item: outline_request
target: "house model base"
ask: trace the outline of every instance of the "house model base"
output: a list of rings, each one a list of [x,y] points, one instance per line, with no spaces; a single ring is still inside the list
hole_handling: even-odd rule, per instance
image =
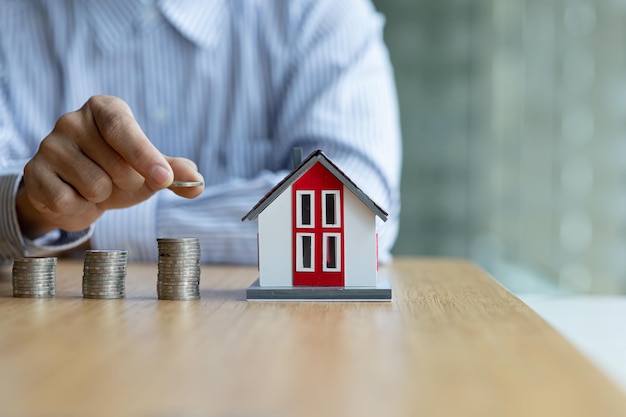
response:
[[[247,290],[246,295],[247,300],[252,301],[391,301],[392,297],[392,292],[390,284],[387,279],[378,277],[376,287],[331,287],[309,286],[277,287],[260,286],[258,278]]]

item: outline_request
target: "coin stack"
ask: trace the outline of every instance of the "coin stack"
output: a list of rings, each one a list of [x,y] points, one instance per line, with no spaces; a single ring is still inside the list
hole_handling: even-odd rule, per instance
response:
[[[83,297],[91,299],[115,299],[125,297],[125,282],[127,267],[127,256],[128,252],[125,250],[86,250],[83,269]]]
[[[159,255],[157,290],[158,298],[162,300],[196,300],[200,298],[199,286],[200,276],[200,258],[201,252],[198,238],[157,238]]]
[[[13,290],[14,297],[27,298],[41,298],[52,297],[56,295],[55,278],[57,261],[57,257],[24,257],[14,259],[12,272]]]

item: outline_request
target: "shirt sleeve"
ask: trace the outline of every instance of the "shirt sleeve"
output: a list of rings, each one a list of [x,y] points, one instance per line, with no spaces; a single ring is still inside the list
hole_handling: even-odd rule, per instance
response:
[[[277,113],[271,143],[275,144],[277,152],[288,154],[294,146],[302,147],[306,154],[320,148],[371,198],[390,214],[386,223],[379,222],[379,261],[388,262],[397,233],[400,207],[399,186],[401,162],[401,146],[396,94],[392,70],[382,36],[383,19],[367,1],[355,0],[342,2],[317,0],[308,2],[289,2],[289,38],[291,44],[286,46],[291,52],[282,88],[277,93]],[[233,179],[220,185],[207,187],[203,195],[193,200],[186,200],[166,190],[159,192],[156,197],[128,210],[107,212],[98,220],[92,244],[98,248],[129,247],[129,255],[133,260],[153,261],[157,259],[155,238],[163,236],[196,236],[200,238],[203,262],[253,264],[257,261],[257,223],[240,220],[274,185],[288,174],[292,167],[286,161],[280,170],[266,171],[251,179]]]
[[[11,114],[6,103],[6,84],[3,52],[0,48],[0,265],[9,264],[14,257],[29,256],[44,256],[73,248],[88,240],[91,234],[91,228],[78,232],[70,232],[59,230],[53,231],[33,241],[22,235],[17,218],[15,199],[22,177],[23,169],[29,158],[34,152],[20,137],[12,122]]]
[[[33,256],[45,256],[74,248],[88,240],[92,232],[92,227],[79,232],[70,232],[62,230],[55,230],[35,240],[29,239],[22,235],[17,218],[15,207],[15,198],[22,176],[21,171],[17,169],[18,164],[12,168],[8,167],[0,168],[0,265],[9,263],[14,257]]]

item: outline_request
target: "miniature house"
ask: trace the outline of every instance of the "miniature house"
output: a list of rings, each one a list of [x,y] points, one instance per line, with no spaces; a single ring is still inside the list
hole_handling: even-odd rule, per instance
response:
[[[376,217],[386,221],[388,214],[375,203],[319,149],[307,157],[286,177],[263,197],[242,220],[258,219],[259,280],[253,286],[259,290],[271,289],[272,296],[267,297],[267,290],[260,298],[341,298],[386,299],[391,298],[391,288],[384,284],[382,295],[378,275]],[[299,290],[295,295],[290,290]],[[250,300],[252,286],[248,292]]]

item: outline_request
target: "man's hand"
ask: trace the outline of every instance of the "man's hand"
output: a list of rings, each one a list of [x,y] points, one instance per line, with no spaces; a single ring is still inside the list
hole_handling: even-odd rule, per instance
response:
[[[159,190],[168,187],[174,179],[186,181],[203,181],[195,164],[188,159],[168,157],[161,154],[147,138],[137,123],[128,105],[121,99],[109,96],[94,96],[79,110],[61,116],[50,134],[43,140],[37,153],[25,167],[23,185],[18,192],[16,203],[17,213],[22,231],[28,237],[35,238],[56,228],[72,231],[82,230],[92,224],[105,210],[132,206],[146,200]],[[204,187],[174,188],[174,193],[192,199],[202,193]]]

